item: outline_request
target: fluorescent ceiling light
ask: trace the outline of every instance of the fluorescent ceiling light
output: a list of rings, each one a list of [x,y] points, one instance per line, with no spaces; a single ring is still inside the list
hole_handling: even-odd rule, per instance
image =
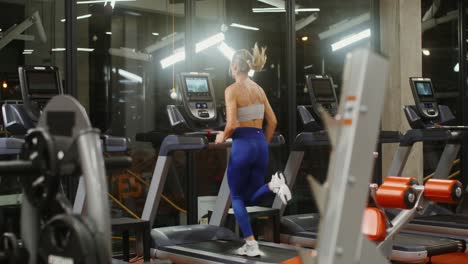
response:
[[[127,79],[128,80],[139,83],[143,83],[143,79],[142,77],[138,75],[127,71],[122,69],[117,69],[117,71],[114,67],[112,70],[115,74],[116,73],[116,70],[119,75]]]
[[[93,15],[91,14],[87,14],[85,15],[79,16],[78,15],[77,20],[79,20],[91,17]],[[64,22],[66,21],[66,19],[62,19],[59,21]]]
[[[358,16],[350,19],[346,19],[334,24],[330,26],[328,30],[320,33],[318,35],[320,40],[321,40],[332,37],[341,33],[347,31],[371,20],[371,16],[370,13],[365,13],[363,14]]]
[[[105,3],[108,1],[106,0],[91,0],[87,1],[77,1],[77,4],[86,4],[101,3]],[[133,2],[137,0],[135,0],[114,0],[114,2]]]
[[[78,51],[92,52],[95,50],[92,48],[77,48]]]
[[[184,39],[185,34],[183,32],[181,33],[174,32],[164,37],[160,40],[159,40],[155,43],[145,48],[144,51],[147,53],[152,53],[156,51],[169,45],[171,45],[176,42]]]
[[[197,43],[195,47],[195,52],[198,53],[213,46],[218,44],[224,41],[225,37],[223,33],[219,33],[217,34],[212,36],[202,41]]]
[[[217,34],[212,36],[202,41],[197,43],[195,47],[195,52],[198,53],[202,51],[220,43],[224,41],[224,35],[223,33],[219,33]],[[174,51],[174,53],[170,56],[166,58],[161,60],[160,62],[163,69],[168,67],[178,62],[185,60],[185,51],[182,47],[180,51]]]
[[[161,65],[163,69],[168,67],[178,62],[185,60],[185,51],[179,51],[168,57],[160,61]]]
[[[128,59],[132,59],[144,61],[148,62],[151,61],[151,54],[144,53],[140,52],[136,52],[134,49],[126,48],[120,48],[118,49],[112,48],[109,49],[109,54],[116,56],[122,57]]]
[[[273,8],[252,8],[252,12],[255,13],[281,13],[286,12],[285,8],[271,7]],[[296,14],[297,13],[302,12],[319,12],[321,11],[320,8],[299,8],[295,9]]]
[[[431,55],[430,50],[426,49],[422,49],[422,51],[423,55],[428,56],[430,56]]]
[[[112,32],[106,32],[107,35],[112,35]]]
[[[244,29],[258,31],[259,29],[260,28],[248,26],[236,23],[233,23],[229,26],[234,27],[240,28]]]
[[[92,16],[91,14],[85,14],[87,15],[78,16],[77,19],[80,20],[78,19],[83,19],[88,18]]]
[[[459,63],[457,63],[454,67],[453,71],[454,69],[454,72],[459,72]]]
[[[21,54],[26,55],[30,55],[33,53],[31,52],[22,51],[24,52]]]
[[[350,45],[359,41],[370,37],[371,35],[371,31],[370,29],[366,29],[356,34],[348,36],[337,42],[331,45],[332,51],[336,51]]]
[[[77,48],[77,51],[81,51],[90,52],[94,51],[94,49],[90,48]],[[51,51],[54,52],[59,52],[64,51],[67,49],[65,48],[52,48]]]
[[[152,35],[155,36],[159,36],[159,33],[153,32]]]
[[[233,56],[234,56],[235,50],[233,49],[224,42],[223,42],[218,46],[218,50],[227,58],[231,61]]]
[[[24,49],[24,52],[29,52],[31,53],[35,50],[31,49]]]

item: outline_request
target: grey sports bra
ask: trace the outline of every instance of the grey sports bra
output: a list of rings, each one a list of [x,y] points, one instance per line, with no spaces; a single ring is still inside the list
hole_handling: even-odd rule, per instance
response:
[[[243,122],[258,119],[263,119],[264,117],[264,105],[262,104],[254,104],[247,106],[238,108],[237,111],[237,119],[239,122]]]

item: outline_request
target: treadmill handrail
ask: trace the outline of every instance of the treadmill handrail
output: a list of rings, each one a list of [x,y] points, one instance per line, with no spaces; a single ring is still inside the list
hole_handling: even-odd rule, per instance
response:
[[[403,136],[400,143],[400,146],[411,146],[418,142],[441,141],[448,141],[453,139],[453,136],[449,130],[443,129],[409,129]]]

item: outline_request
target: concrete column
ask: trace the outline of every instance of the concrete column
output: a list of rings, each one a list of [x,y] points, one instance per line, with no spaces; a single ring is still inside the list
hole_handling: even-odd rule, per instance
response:
[[[421,0],[380,0],[380,21],[381,49],[383,54],[389,58],[391,65],[386,98],[386,102],[382,119],[382,130],[398,130],[404,133],[410,128],[402,110],[403,106],[414,104],[414,100],[410,88],[409,81],[409,77],[422,76],[421,4]],[[422,144],[416,144],[406,166],[403,175],[423,178],[423,165]],[[397,146],[384,144],[383,149],[383,170],[382,175],[386,178],[388,169]]]

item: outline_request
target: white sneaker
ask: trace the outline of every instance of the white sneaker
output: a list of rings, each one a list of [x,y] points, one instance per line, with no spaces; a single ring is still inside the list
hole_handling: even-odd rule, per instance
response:
[[[239,255],[251,257],[256,257],[261,255],[261,252],[259,248],[258,242],[254,240],[255,241],[246,241],[246,242],[242,247],[237,250],[237,254]]]
[[[288,186],[287,186],[285,178],[282,172],[276,172],[272,177],[272,178],[269,184],[272,191],[274,193],[280,197],[281,201],[285,204],[290,200],[291,200],[292,196],[291,192]]]

